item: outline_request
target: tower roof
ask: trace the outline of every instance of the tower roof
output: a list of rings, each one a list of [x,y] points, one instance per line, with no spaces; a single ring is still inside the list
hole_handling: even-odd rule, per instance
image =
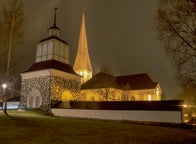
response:
[[[70,65],[54,60],[47,60],[49,61],[44,61],[36,63],[35,63],[27,70],[23,72],[23,73],[35,71],[41,70],[52,69],[60,70],[61,71],[72,74],[77,75],[74,71],[72,67]]]
[[[93,72],[92,71],[92,66],[91,64],[89,55],[88,50],[87,38],[86,31],[85,22],[85,18],[84,11],[82,15],[82,20],[80,34],[79,38],[78,49],[74,65],[74,69],[75,71],[80,70],[85,70]]]

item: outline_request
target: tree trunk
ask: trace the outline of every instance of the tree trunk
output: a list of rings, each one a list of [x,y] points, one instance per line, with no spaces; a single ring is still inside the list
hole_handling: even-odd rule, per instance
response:
[[[10,27],[10,35],[8,45],[8,53],[7,62],[6,77],[6,84],[9,86],[7,82],[8,82],[10,74],[10,69],[11,55],[12,50],[13,36],[13,31],[14,29],[15,17],[13,13]],[[8,96],[7,89],[6,87],[5,93],[4,104],[5,102],[3,113],[4,111],[4,114],[8,116],[7,109],[7,98]]]

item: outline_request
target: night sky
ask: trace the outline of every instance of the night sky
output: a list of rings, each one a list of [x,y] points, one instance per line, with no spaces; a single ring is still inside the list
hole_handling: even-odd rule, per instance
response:
[[[167,99],[173,99],[179,91],[179,87],[175,77],[175,70],[170,59],[167,56],[159,41],[156,39],[155,17],[157,5],[157,0],[56,0],[58,9],[57,12],[57,25],[61,30],[61,38],[67,42],[71,47],[70,52],[71,58],[70,60],[72,66],[76,55],[80,28],[82,12],[82,8],[85,8],[86,26],[89,51],[92,65],[95,74],[103,69],[114,75],[124,75],[142,73],[148,73],[155,83],[157,80],[160,84],[162,89],[165,94]],[[53,25],[54,3],[55,0],[24,0],[25,23],[24,26],[25,33],[24,44],[21,49],[20,53],[15,54],[14,59],[21,58],[22,60],[18,66],[20,71],[23,71],[29,68],[35,60],[36,44],[38,42],[42,39],[47,37],[48,35],[47,31],[49,27]],[[1,5],[8,0],[0,0],[0,7]]]

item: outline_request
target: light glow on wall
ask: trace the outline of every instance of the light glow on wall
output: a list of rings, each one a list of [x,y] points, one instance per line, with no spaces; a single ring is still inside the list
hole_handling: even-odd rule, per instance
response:
[[[160,92],[159,88],[156,88],[156,94],[157,96],[161,93]]]
[[[152,96],[150,95],[148,95],[148,101],[151,101],[152,100]]]

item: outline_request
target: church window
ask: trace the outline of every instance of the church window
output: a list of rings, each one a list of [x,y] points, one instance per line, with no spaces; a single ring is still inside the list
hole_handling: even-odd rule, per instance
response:
[[[54,55],[54,59],[57,60],[59,60],[59,57],[56,55]]]
[[[52,55],[48,55],[47,59],[49,60],[53,58]]]
[[[61,56],[59,60],[62,62],[64,62],[64,58],[62,57]]]
[[[37,49],[36,58],[36,62],[37,62],[41,61],[41,52],[42,48],[41,45],[38,45]]]
[[[41,57],[37,57],[36,60],[36,62],[40,62],[41,61]]]
[[[152,97],[149,93],[148,97],[148,101],[151,101],[152,99]]]
[[[60,45],[60,56],[63,57],[64,57],[64,49],[62,45]]]
[[[59,55],[59,43],[57,42],[55,42],[54,53],[55,55]]]
[[[41,46],[40,44],[37,48],[37,57],[40,57],[41,55]]]
[[[57,42],[55,42],[54,53],[54,59],[56,60],[60,60],[61,62],[60,55],[60,50],[59,43]]]
[[[64,54],[65,58],[67,58],[68,60],[69,56],[69,50],[67,46],[65,47],[64,45]]]
[[[46,56],[42,56],[42,61],[46,60]]]
[[[48,45],[48,53],[49,55],[52,54],[53,50],[53,42],[50,41]]]
[[[156,89],[156,95],[158,96],[160,93],[159,89],[157,87]]]
[[[44,43],[42,50],[42,56],[48,55],[47,54],[47,43]]]

